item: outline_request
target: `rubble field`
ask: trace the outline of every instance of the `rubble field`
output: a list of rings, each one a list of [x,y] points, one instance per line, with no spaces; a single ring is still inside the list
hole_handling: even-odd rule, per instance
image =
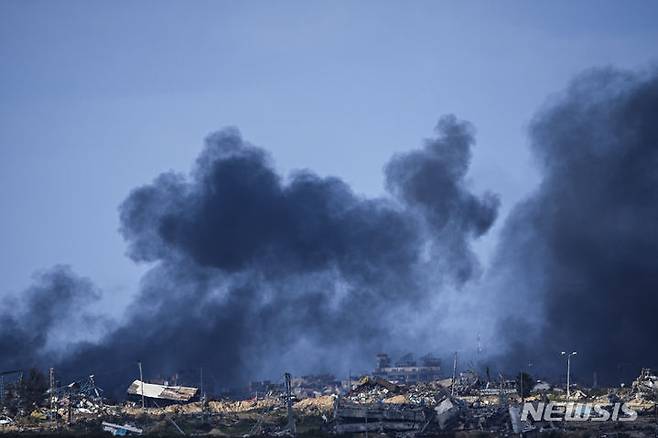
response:
[[[581,405],[596,403],[612,413],[616,404],[625,403],[638,414],[634,421],[563,421],[564,410],[560,411],[549,421],[520,418],[521,399],[516,390],[481,382],[477,379],[452,381],[448,379],[410,385],[398,385],[377,377],[363,377],[345,393],[293,399],[284,393],[273,393],[247,400],[231,400],[193,401],[143,409],[138,402],[126,402],[121,405],[107,405],[103,400],[84,397],[70,399],[60,398],[54,405],[39,407],[21,416],[0,415],[0,433],[8,435],[71,436],[118,436],[129,435],[174,436],[188,435],[238,437],[263,436],[359,436],[428,437],[520,436],[635,437],[658,436],[658,377],[648,369],[643,371],[630,388],[602,389],[573,388],[568,401],[564,389],[543,387],[523,399],[533,404],[554,402]]]

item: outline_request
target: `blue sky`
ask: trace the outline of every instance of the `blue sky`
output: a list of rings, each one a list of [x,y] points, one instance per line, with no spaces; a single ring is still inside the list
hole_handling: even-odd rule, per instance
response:
[[[636,69],[651,68],[658,58],[658,3],[647,1],[456,2],[326,1],[241,2],[231,1],[1,1],[0,6],[0,207],[0,294],[17,292],[29,283],[31,273],[58,263],[70,263],[76,272],[94,279],[118,310],[135,291],[144,268],[124,257],[125,246],[118,232],[117,207],[133,188],[146,183],[164,170],[189,171],[207,133],[228,125],[238,126],[246,139],[269,150],[280,172],[303,168],[345,179],[358,192],[371,196],[383,194],[382,167],[393,153],[417,147],[431,132],[439,116],[449,112],[475,123],[478,141],[470,174],[474,188],[500,193],[504,212],[537,184],[524,129],[534,113],[550,94],[559,91],[576,74],[591,67],[608,65]],[[485,260],[494,248],[496,229],[476,248]]]

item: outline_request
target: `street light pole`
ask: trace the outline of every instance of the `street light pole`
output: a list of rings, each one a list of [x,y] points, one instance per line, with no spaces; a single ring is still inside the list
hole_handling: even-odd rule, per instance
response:
[[[451,390],[451,396],[455,396],[455,395],[456,373],[458,352],[454,352],[453,372]]]
[[[570,364],[571,356],[573,356],[577,354],[576,350],[568,354],[562,350],[561,355],[566,355],[567,357],[567,384],[566,382],[567,399],[571,398],[570,397]]]

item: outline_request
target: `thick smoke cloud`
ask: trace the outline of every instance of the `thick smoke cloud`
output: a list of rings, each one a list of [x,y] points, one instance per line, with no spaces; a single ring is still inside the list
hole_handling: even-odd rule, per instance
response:
[[[412,323],[435,298],[444,282],[462,284],[478,271],[469,242],[485,233],[495,219],[498,201],[492,194],[479,198],[470,192],[465,181],[474,141],[472,126],[449,115],[439,121],[436,138],[428,140],[422,149],[395,157],[386,168],[386,182],[394,197],[368,198],[357,195],[339,178],[322,178],[309,171],[298,171],[285,178],[278,174],[266,152],[244,141],[236,129],[227,129],[210,135],[189,176],[165,172],[148,185],[135,189],[120,207],[121,231],[128,245],[128,255],[136,261],[154,264],[142,280],[141,290],[124,323],[97,343],[88,343],[62,365],[63,369],[92,371],[111,386],[123,384],[134,375],[135,361],[142,360],[150,374],[164,375],[202,366],[218,386],[230,386],[258,376],[275,377],[286,369],[299,373],[371,368],[375,353],[392,348],[408,349],[423,330]]]
[[[2,357],[0,363],[4,369],[53,364],[72,377],[94,373],[103,387],[122,390],[135,374],[135,361],[142,360],[150,377],[201,368],[215,387],[235,386],[250,378],[278,376],[284,369],[296,373],[368,369],[378,351],[423,350],[438,330],[482,330],[491,364],[511,372],[531,361],[537,374],[562,372],[561,350],[578,350],[573,371],[587,383],[595,370],[601,383],[616,383],[637,373],[640,367],[658,365],[655,337],[658,332],[658,170],[658,76],[618,72],[610,69],[589,72],[577,78],[564,93],[556,96],[537,114],[530,127],[532,149],[543,177],[538,189],[512,209],[502,231],[496,258],[479,284],[473,285],[481,270],[470,244],[489,230],[496,218],[499,202],[495,194],[474,195],[466,181],[474,142],[473,126],[450,115],[439,120],[435,137],[425,141],[422,148],[394,156],[385,167],[386,197],[361,197],[339,178],[322,178],[305,169],[285,177],[277,173],[267,152],[244,141],[235,128],[210,135],[190,174],[165,173],[131,193],[120,207],[121,229],[131,259],[151,266],[123,320],[98,340],[79,335],[79,327],[95,327],[83,309],[100,295],[91,282],[60,266],[36,276],[34,285],[0,311]],[[67,336],[78,343],[65,349],[60,347]],[[480,318],[478,329],[468,325]]]
[[[35,274],[32,286],[25,290],[16,299],[3,301],[4,306],[0,310],[0,349],[3,353],[0,357],[0,370],[18,369],[41,365],[40,360],[62,352],[62,338],[72,336],[80,340],[80,333],[69,333],[68,328],[77,327],[84,322],[87,328],[86,334],[93,330],[95,318],[80,310],[100,298],[100,293],[89,279],[80,277],[73,273],[69,266],[57,265],[51,269]]]
[[[464,236],[479,237],[489,230],[496,218],[499,205],[498,197],[490,192],[481,197],[477,197],[466,188],[464,179],[468,170],[474,142],[474,129],[470,123],[457,121],[454,116],[448,116],[441,119],[437,127],[438,137],[427,140],[424,149],[394,157],[386,168],[387,188],[409,208],[417,210],[425,219],[432,237],[439,245],[435,255],[445,268],[453,272],[458,280],[463,282],[470,278],[478,265],[476,259],[469,246],[470,240]]]
[[[658,350],[654,347],[658,328],[658,178],[658,75],[646,76],[609,70],[596,70],[578,77],[563,94],[554,98],[536,117],[531,126],[532,146],[544,178],[537,192],[516,207],[506,223],[498,261],[493,270],[492,281],[498,281],[500,300],[515,313],[502,324],[501,337],[511,341],[514,366],[530,360],[546,368],[563,367],[559,351],[575,350],[579,352],[573,369],[590,384],[593,372],[597,372],[600,382],[617,383],[638,374],[641,366],[658,366]]]

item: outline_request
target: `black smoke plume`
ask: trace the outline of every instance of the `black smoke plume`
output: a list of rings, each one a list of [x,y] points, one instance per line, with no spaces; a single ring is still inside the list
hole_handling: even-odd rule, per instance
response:
[[[591,384],[593,372],[597,372],[600,382],[617,384],[638,374],[641,367],[658,366],[658,351],[655,347],[658,327],[658,76],[629,73],[606,69],[588,72],[577,78],[564,93],[555,97],[535,118],[531,127],[532,147],[544,179],[535,193],[515,208],[506,223],[497,263],[492,269],[494,281],[498,281],[499,301],[514,311],[502,325],[500,336],[511,343],[511,361],[516,368],[529,360],[546,369],[564,369],[560,351],[578,351],[573,370]]]
[[[406,349],[419,339],[420,329],[413,321],[440,292],[441,284],[462,285],[479,270],[470,242],[485,233],[495,220],[499,200],[490,193],[480,198],[471,193],[465,180],[474,141],[472,126],[449,115],[439,121],[436,138],[427,140],[422,149],[396,156],[386,168],[386,184],[392,196],[371,199],[356,194],[339,178],[322,178],[305,169],[284,177],[276,172],[267,152],[244,141],[237,129],[227,129],[210,135],[189,176],[170,172],[159,175],[152,183],[134,190],[120,206],[121,230],[133,260],[154,265],[142,280],[139,294],[130,306],[124,323],[97,341],[83,344],[58,365],[65,373],[96,374],[98,381],[112,387],[125,385],[135,374],[137,360],[143,362],[148,375],[170,376],[177,371],[202,368],[218,386],[234,386],[256,376],[277,377],[286,369],[294,372],[337,371],[346,374],[348,369],[370,369],[375,353],[392,348]]]
[[[86,335],[102,320],[82,310],[100,298],[100,292],[95,288],[90,280],[74,274],[69,266],[59,265],[34,275],[33,284],[23,292],[19,297],[3,301],[0,310],[0,349],[3,353],[0,357],[0,371],[14,369],[27,369],[33,366],[42,365],[42,361],[49,357],[51,365],[55,357],[65,353],[60,345],[63,338],[74,339],[84,338],[80,333],[70,332],[72,327],[86,326]]]
[[[429,327],[449,316],[451,322],[468,321],[451,330],[474,331],[469,322],[478,318],[499,329],[483,333],[493,363],[512,373],[532,361],[535,374],[563,372],[562,351],[579,351],[572,369],[585,384],[596,371],[600,383],[618,383],[636,374],[642,366],[658,366],[655,338],[658,333],[658,176],[658,76],[605,69],[584,73],[537,114],[530,127],[532,148],[543,178],[537,190],[513,208],[502,230],[497,255],[478,287],[470,287],[480,270],[470,244],[489,230],[495,219],[499,202],[494,195],[475,196],[465,182],[474,141],[472,126],[449,115],[439,121],[436,138],[426,140],[422,148],[394,157],[384,169],[388,196],[370,199],[357,194],[338,178],[322,178],[306,170],[283,177],[275,171],[268,153],[244,141],[237,130],[229,129],[211,135],[189,176],[168,172],[132,192],[120,207],[121,230],[133,260],[151,265],[124,320],[98,340],[78,343],[58,355],[53,347],[70,322],[65,315],[85,314],[79,310],[99,294],[90,282],[61,267],[40,276],[14,305],[6,306],[0,314],[3,368],[25,368],[37,363],[56,366],[73,376],[94,373],[105,387],[122,388],[135,376],[135,361],[142,360],[149,377],[202,367],[218,387],[235,386],[252,377],[276,377],[285,369],[295,373],[368,369],[376,352],[431,345],[440,347],[440,340],[428,340]],[[456,294],[462,299],[436,309]]]
[[[427,140],[424,148],[407,154],[395,156],[386,167],[387,187],[407,208],[418,211],[424,219],[434,243],[438,243],[437,251],[434,255],[444,268],[452,272],[460,282],[464,282],[472,276],[478,264],[470,248],[468,237],[477,238],[487,232],[496,219],[499,203],[498,196],[488,192],[482,197],[478,197],[464,188],[464,179],[468,170],[474,141],[474,128],[468,122],[458,122],[454,116],[448,116],[441,119],[437,127],[440,136],[434,139]]]

